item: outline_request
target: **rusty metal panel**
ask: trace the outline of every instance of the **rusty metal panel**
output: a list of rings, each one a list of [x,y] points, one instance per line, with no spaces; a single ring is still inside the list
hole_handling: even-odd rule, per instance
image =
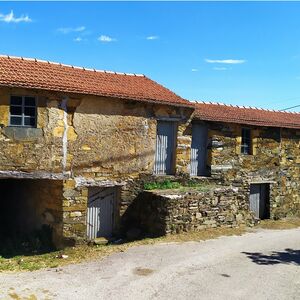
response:
[[[157,126],[156,149],[155,161],[154,168],[154,174],[159,175],[163,175],[172,174],[174,169],[175,148],[175,144],[176,136],[175,131],[176,127],[174,122],[168,121],[158,121]]]
[[[116,200],[116,188],[112,187],[107,188],[95,187],[91,187],[89,190],[88,202],[87,219],[87,238],[92,239],[99,237],[110,237],[113,231],[114,215],[114,211]]]
[[[194,123],[192,127],[192,136],[191,155],[191,159],[190,172],[191,176],[206,176],[207,174],[207,148],[208,130],[206,125]]]

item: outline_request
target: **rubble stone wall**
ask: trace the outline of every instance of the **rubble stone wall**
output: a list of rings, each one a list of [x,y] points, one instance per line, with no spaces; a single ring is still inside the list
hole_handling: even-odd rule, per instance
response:
[[[249,199],[250,183],[270,183],[270,212],[271,218],[281,218],[287,216],[300,214],[300,187],[299,183],[300,171],[300,132],[296,130],[265,127],[243,126],[239,124],[235,124],[215,122],[207,122],[209,131],[207,168],[211,178],[224,185],[229,185],[239,187],[241,193],[244,193]],[[241,132],[243,127],[250,128],[252,144],[251,155],[241,154]]]
[[[151,236],[159,236],[161,235],[200,230],[208,228],[221,227],[235,227],[244,224],[252,226],[255,224],[255,219],[251,212],[250,213],[246,195],[240,192],[238,188],[222,187],[217,187],[210,191],[202,192],[192,189],[188,192],[171,191],[148,191],[143,193],[133,205],[130,212],[131,213],[129,226],[140,229],[144,233]]]
[[[127,99],[119,99],[79,95],[13,88],[0,88],[0,177],[4,178],[59,179],[63,180],[62,196],[58,199],[62,201],[62,236],[69,240],[84,240],[86,233],[86,217],[88,190],[88,186],[125,186],[139,180],[141,176],[152,176],[155,153],[156,133],[157,120],[173,120],[178,124],[176,171],[180,173],[188,172],[188,168],[190,157],[190,136],[185,137],[185,128],[190,121],[193,109],[187,109],[175,106],[138,102]],[[10,95],[35,96],[37,101],[37,128],[20,128],[9,126]],[[124,202],[119,207],[127,208]],[[132,195],[126,199],[135,199]]]

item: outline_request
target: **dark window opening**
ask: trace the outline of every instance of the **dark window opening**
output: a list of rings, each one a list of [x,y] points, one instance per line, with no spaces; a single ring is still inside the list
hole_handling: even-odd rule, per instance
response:
[[[247,128],[242,128],[242,136],[241,149],[241,153],[244,154],[248,154],[246,155],[252,154],[251,147],[252,146],[251,139],[251,130]]]
[[[36,101],[35,97],[23,96],[11,96],[10,101],[10,126],[31,127],[36,127],[36,121],[37,117],[36,108]]]

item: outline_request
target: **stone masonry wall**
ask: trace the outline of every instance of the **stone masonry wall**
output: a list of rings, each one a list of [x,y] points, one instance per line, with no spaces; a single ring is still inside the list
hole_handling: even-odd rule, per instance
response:
[[[207,228],[220,227],[234,227],[243,224],[252,225],[256,222],[253,216],[249,211],[249,207],[246,195],[240,193],[239,188],[219,187],[207,192],[200,192],[192,189],[188,192],[171,191],[147,191],[140,195],[140,196],[130,209],[127,227],[137,228],[148,235],[153,236],[158,236],[173,233],[178,233],[186,231],[195,231]]]
[[[6,178],[57,179],[64,180],[62,203],[63,220],[62,228],[63,236],[69,240],[84,240],[86,233],[86,218],[88,186],[125,186],[135,181],[139,181],[141,176],[152,176],[155,153],[157,119],[174,119],[178,123],[176,169],[178,173],[188,172],[190,145],[190,137],[185,137],[184,131],[190,119],[193,110],[170,106],[110,98],[47,92],[26,89],[0,88],[0,177]],[[9,113],[10,95],[28,95],[35,96],[37,101],[37,128],[18,128],[9,126]],[[125,209],[134,198],[134,193],[120,205]]]
[[[287,215],[293,215],[300,216],[300,130],[283,129],[281,130],[280,165],[280,169],[278,181],[279,194],[273,203],[273,207],[274,213],[277,217],[283,217]]]
[[[62,112],[59,108],[57,98],[50,94],[46,98],[46,93],[38,93],[34,91],[30,91],[19,89],[9,89],[1,88],[0,93],[0,172],[18,172],[47,173],[51,174],[61,172],[62,150],[62,144],[60,132],[64,130],[63,123],[63,116]],[[37,128],[21,128],[9,127],[9,111],[10,95],[31,95],[37,97],[38,106],[38,110]]]
[[[184,131],[190,119],[193,110],[163,105],[138,102],[134,101],[92,96],[68,95],[31,90],[0,88],[0,173],[9,176],[14,172],[25,172],[33,177],[48,176],[61,175],[61,178],[77,178],[94,179],[98,181],[113,180],[123,181],[132,178],[137,178],[142,174],[152,174],[155,154],[156,126],[158,119],[176,119],[178,126],[178,158],[176,165],[177,172],[186,172],[189,159],[190,137],[184,137]],[[31,95],[37,98],[37,128],[18,128],[9,126],[9,109],[10,95]],[[63,107],[62,99],[66,99],[66,112]]]
[[[300,150],[299,146],[300,138],[300,134],[297,130],[249,126],[244,126],[237,124],[214,122],[207,122],[209,130],[208,151],[207,167],[211,177],[222,184],[240,187],[240,191],[249,197],[250,183],[270,183],[270,210],[271,218],[279,218],[291,215],[299,215],[299,200],[300,194],[299,190],[300,164]],[[241,145],[241,133],[242,127],[251,128],[252,151],[252,155],[245,155],[240,153]]]

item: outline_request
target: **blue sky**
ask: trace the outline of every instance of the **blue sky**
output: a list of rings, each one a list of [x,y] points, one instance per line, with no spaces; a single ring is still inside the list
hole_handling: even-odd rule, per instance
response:
[[[45,3],[33,2],[2,2],[0,6],[0,53],[28,57],[32,57],[81,66],[125,72],[142,73],[163,84],[185,98],[275,109],[280,109],[300,104],[300,2],[249,2],[91,2],[49,2]]]

